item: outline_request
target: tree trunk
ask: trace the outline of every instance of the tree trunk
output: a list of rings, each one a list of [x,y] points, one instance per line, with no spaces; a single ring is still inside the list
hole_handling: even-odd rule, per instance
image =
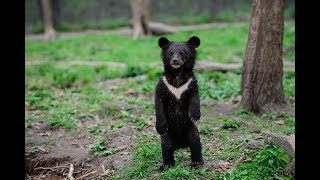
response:
[[[49,0],[41,0],[41,4],[42,10],[44,31],[44,40],[50,40],[55,38],[56,36],[56,32],[53,26],[52,17],[51,8],[50,10]]]
[[[134,39],[146,35],[151,35],[151,31],[148,24],[149,23],[150,11],[150,0],[130,0],[131,9],[132,9],[133,31],[132,35]]]
[[[51,0],[52,13],[53,27],[56,28],[57,28],[60,22],[60,0]]]
[[[253,0],[253,11],[251,16],[249,34],[243,65],[243,71],[241,88],[242,98],[240,102],[239,107],[255,113],[262,114],[260,113],[275,111],[275,112],[284,110],[287,106],[283,90],[282,80],[283,74],[282,49],[284,21],[284,0]]]

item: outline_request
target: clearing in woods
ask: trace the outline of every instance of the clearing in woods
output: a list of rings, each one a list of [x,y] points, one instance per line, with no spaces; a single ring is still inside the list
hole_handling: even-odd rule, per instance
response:
[[[259,117],[245,111],[230,111],[239,100],[241,73],[239,69],[226,72],[210,71],[196,72],[200,89],[202,118],[197,123],[200,131],[205,163],[203,167],[193,168],[189,167],[190,153],[188,149],[180,150],[175,153],[176,166],[162,173],[157,172],[161,162],[160,136],[155,132],[154,89],[163,68],[149,65],[160,61],[160,50],[157,46],[157,37],[145,37],[138,41],[118,35],[100,34],[60,39],[47,43],[35,40],[26,40],[25,125],[25,142],[26,178],[31,179],[59,179],[71,176],[77,179],[168,179],[177,178],[188,179],[238,178],[246,174],[257,174],[251,177],[284,177],[283,168],[288,161],[282,151],[265,143],[263,139],[263,133],[268,132],[283,133],[289,135],[295,135],[295,118],[294,114],[295,100],[295,72],[284,73],[284,88],[286,96],[293,110],[288,113],[269,113]],[[226,63],[241,62],[248,32],[247,24],[237,25],[229,25],[206,30],[178,32],[167,37],[174,40],[184,40],[195,33],[203,40],[199,50],[199,59],[214,62]],[[284,39],[284,61],[294,64],[294,23],[286,23]],[[262,169],[255,168],[257,158],[261,160]],[[268,163],[278,168],[268,169]],[[275,154],[272,158],[267,152]]]

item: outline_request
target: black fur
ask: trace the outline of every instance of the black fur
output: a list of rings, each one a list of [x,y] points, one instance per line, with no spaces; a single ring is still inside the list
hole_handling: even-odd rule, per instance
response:
[[[161,78],[157,85],[155,94],[156,128],[157,132],[161,135],[161,139],[163,163],[160,168],[161,171],[166,167],[172,166],[175,164],[174,157],[174,152],[176,149],[189,147],[191,151],[191,165],[199,165],[203,164],[202,153],[202,146],[200,141],[199,132],[194,122],[199,120],[201,116],[197,81],[194,75],[193,70],[197,54],[195,49],[200,45],[200,39],[194,36],[185,42],[170,42],[166,37],[161,37],[158,41],[158,46],[162,49],[161,53],[162,61],[163,59],[164,71],[163,76],[165,76],[169,84],[177,88],[183,85],[191,78],[193,79],[189,85],[187,90],[182,93],[180,99],[177,99],[169,90]],[[174,65],[177,65],[181,67],[174,68]]]

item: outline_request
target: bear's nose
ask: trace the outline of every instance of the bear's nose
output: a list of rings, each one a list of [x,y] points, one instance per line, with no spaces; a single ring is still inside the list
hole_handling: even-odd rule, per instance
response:
[[[177,59],[173,59],[172,62],[174,64],[178,64],[179,63]]]

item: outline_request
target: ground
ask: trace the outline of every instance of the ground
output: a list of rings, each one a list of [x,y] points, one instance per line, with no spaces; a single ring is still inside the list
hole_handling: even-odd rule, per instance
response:
[[[242,170],[243,165],[255,170],[256,159],[265,158],[267,164],[276,163],[275,168],[279,164],[279,169],[267,169],[268,165],[264,164],[260,165],[267,168],[255,173],[260,177],[259,173],[267,177],[287,177],[283,172],[283,162],[287,161],[281,150],[274,149],[264,142],[263,133],[268,132],[280,133],[291,135],[295,135],[294,111],[295,103],[294,80],[295,72],[285,72],[284,77],[284,91],[293,111],[277,113],[268,113],[261,116],[257,116],[245,111],[233,109],[240,99],[240,88],[241,70],[222,72],[210,71],[200,72],[196,71],[200,89],[202,118],[197,123],[200,133],[205,163],[203,167],[193,168],[189,167],[190,157],[190,151],[186,149],[175,152],[176,166],[162,173],[157,170],[161,163],[160,136],[155,132],[154,88],[162,71],[161,67],[139,66],[154,63],[160,58],[156,42],[157,37],[147,37],[140,42],[122,38],[117,35],[95,35],[97,36],[73,38],[46,43],[35,40],[27,40],[26,45],[26,79],[25,92],[26,96],[25,105],[26,116],[25,123],[25,143],[26,175],[27,179],[57,179],[66,178],[70,170],[70,165],[75,166],[72,175],[75,179],[170,179],[174,178],[179,179],[218,179],[224,176],[228,179],[236,178],[248,172]],[[241,60],[244,48],[247,31],[244,24],[240,29],[231,25],[232,29],[224,35],[224,26],[214,30],[207,30],[177,33],[171,36],[175,39],[181,39],[195,33],[199,34],[203,37],[205,46],[200,52],[199,56],[203,59],[227,63],[233,62],[232,57],[237,56]],[[91,55],[99,60],[99,50],[109,51],[108,46],[103,45],[100,39],[104,39],[106,45],[110,40],[117,49],[122,43],[135,50],[145,46],[151,46],[149,50],[157,54],[147,58],[141,53],[136,53],[125,61],[115,51],[111,51],[111,55],[100,61],[96,60],[88,61],[89,55],[82,56],[78,51],[88,51],[86,41],[91,40],[102,44],[98,47],[93,42],[90,47],[97,50]],[[294,62],[294,46],[294,27],[289,25],[286,29],[284,43],[285,61]],[[209,42],[205,40],[213,32],[220,33],[219,39],[230,38],[220,42]],[[230,36],[238,33],[233,31],[240,31],[241,37]],[[225,47],[229,47],[228,51],[221,52]],[[217,54],[210,52],[210,48],[214,49]],[[69,48],[69,52],[64,52],[64,48]],[[138,59],[143,59],[141,63],[136,63]],[[266,152],[277,155],[270,156]],[[138,43],[139,47],[133,47]]]
[[[155,130],[155,117],[152,110],[146,110],[145,107],[139,107],[134,103],[129,103],[119,100],[116,109],[125,115],[109,120],[105,117],[100,117],[96,115],[91,119],[78,122],[76,129],[71,131],[63,128],[50,128],[47,122],[42,120],[31,123],[26,129],[26,170],[29,177],[35,175],[46,179],[51,176],[57,176],[64,177],[68,174],[70,162],[75,166],[74,177],[78,177],[93,172],[95,172],[86,177],[121,176],[123,167],[132,166],[132,158],[137,147],[137,135],[146,134],[150,136],[150,140],[160,143],[160,139]],[[269,120],[263,120],[266,122],[259,122],[263,119],[253,117],[249,120],[230,114],[237,100],[227,102],[219,103],[213,100],[203,100],[201,104],[202,117],[198,124],[201,134],[201,139],[203,143],[204,155],[206,162],[204,166],[213,171],[222,172],[233,169],[237,160],[245,153],[245,149],[257,150],[260,147],[255,142],[261,137],[261,133],[266,131],[291,133],[285,124],[277,124]],[[108,156],[93,155],[88,152],[88,148],[93,142],[97,142],[95,133],[90,133],[89,128],[100,126],[95,132],[102,136],[106,140],[105,149],[114,149],[114,153]],[[133,78],[134,80],[124,79],[120,79],[112,80],[100,83],[97,86],[105,87],[105,91],[112,96],[117,97],[117,89],[120,89],[131,81],[133,81],[139,78]],[[127,89],[127,99],[139,97],[135,100],[142,100],[151,104],[153,100],[152,92],[145,94],[139,93],[131,89]],[[226,130],[221,128],[223,124],[222,118],[230,118],[239,122],[241,128],[237,130]],[[139,116],[144,113],[146,124],[140,129],[136,123],[128,122],[125,116]],[[183,157],[182,164],[188,166],[189,159],[188,154],[189,150],[182,150],[178,152]],[[103,165],[108,173],[104,174],[102,167]],[[243,146],[240,145],[244,145],[242,149],[232,150]],[[111,126],[117,124],[119,126],[115,128]],[[108,107],[108,101],[103,105]],[[116,98],[111,101],[118,102]],[[120,111],[125,108],[128,111]],[[258,120],[260,125],[255,124]],[[128,115],[123,112],[130,112]],[[161,161],[159,156],[159,165]],[[246,144],[247,141],[252,143]]]

